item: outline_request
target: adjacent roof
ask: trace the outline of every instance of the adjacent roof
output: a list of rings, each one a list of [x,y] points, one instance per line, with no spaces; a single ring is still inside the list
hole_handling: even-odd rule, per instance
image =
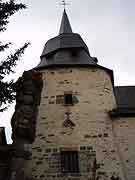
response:
[[[116,114],[120,116],[135,116],[135,86],[116,86],[115,89],[116,102],[117,104]]]

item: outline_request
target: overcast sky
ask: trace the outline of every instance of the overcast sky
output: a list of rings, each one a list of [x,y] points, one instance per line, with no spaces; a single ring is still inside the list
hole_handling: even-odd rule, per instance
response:
[[[73,0],[69,0],[70,4],[67,7],[67,13],[74,33],[79,33],[89,48],[90,54],[98,58],[100,65],[107,67],[113,70],[114,72],[115,85],[135,85],[135,73],[134,69],[135,63],[134,57],[135,47],[135,0]],[[22,2],[27,5],[27,9],[19,12],[10,19],[10,23],[7,28],[9,29],[0,35],[3,42],[7,42],[9,41],[13,43],[13,48],[16,49],[21,46],[26,42],[30,42],[31,44],[25,53],[18,65],[16,69],[16,73],[11,77],[18,78],[22,74],[24,70],[30,69],[34,67],[39,63],[41,54],[45,43],[47,40],[58,35],[61,20],[63,9],[59,4],[61,0],[19,0],[15,2]],[[0,126],[7,126],[8,138],[11,131],[10,128],[10,121],[13,111],[14,107],[10,107],[8,111],[0,115]]]

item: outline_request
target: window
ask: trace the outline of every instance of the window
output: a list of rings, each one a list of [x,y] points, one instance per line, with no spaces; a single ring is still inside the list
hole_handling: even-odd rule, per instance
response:
[[[65,94],[64,97],[64,104],[67,105],[72,105],[73,103],[73,99],[72,94]]]
[[[57,95],[56,98],[56,104],[63,104],[63,100],[64,96],[62,95]]]
[[[77,48],[73,48],[71,51],[71,56],[76,57],[78,55],[78,51]]]
[[[78,152],[76,151],[61,151],[61,167],[62,173],[79,173],[79,167]]]

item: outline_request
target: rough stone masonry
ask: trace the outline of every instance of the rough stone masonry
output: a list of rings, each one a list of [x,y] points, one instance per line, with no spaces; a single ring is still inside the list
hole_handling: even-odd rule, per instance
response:
[[[23,77],[20,77],[16,84],[16,101],[15,112],[13,115],[11,122],[13,132],[12,135],[13,142],[12,145],[7,145],[5,142],[4,138],[1,140],[0,147],[0,178],[1,180],[5,179],[10,180],[25,180],[29,179],[25,176],[24,169],[24,167],[25,161],[31,157],[31,144],[34,140],[35,138],[36,124],[36,120],[38,113],[38,107],[40,103],[40,97],[43,84],[42,83],[42,74],[34,70],[30,70],[32,71],[25,71],[22,76]],[[1,135],[1,137],[5,137],[3,132]]]

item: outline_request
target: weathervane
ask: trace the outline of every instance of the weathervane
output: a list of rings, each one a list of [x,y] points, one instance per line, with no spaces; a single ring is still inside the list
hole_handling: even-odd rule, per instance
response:
[[[60,4],[61,5],[65,8],[63,9],[66,9],[66,5],[69,5],[71,3],[68,3],[64,0],[62,0]]]

